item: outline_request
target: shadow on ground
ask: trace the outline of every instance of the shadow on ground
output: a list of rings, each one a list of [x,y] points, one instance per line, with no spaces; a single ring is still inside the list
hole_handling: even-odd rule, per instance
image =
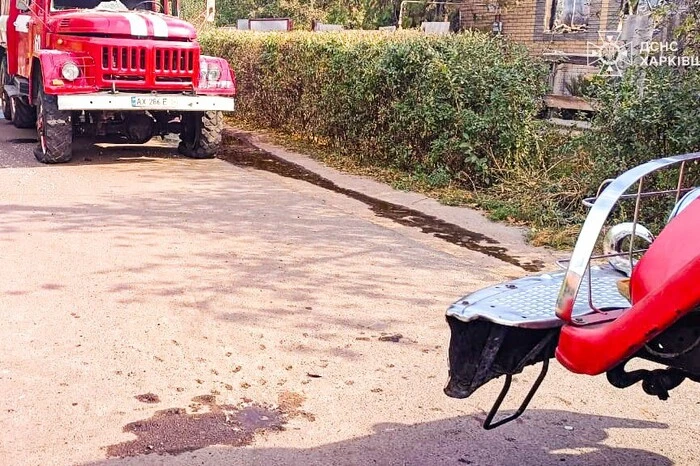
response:
[[[336,465],[373,464],[402,465],[464,464],[485,465],[605,465],[620,464],[640,466],[673,464],[666,456],[643,450],[643,444],[633,448],[612,447],[606,444],[609,429],[667,429],[665,424],[647,421],[581,414],[554,410],[533,410],[518,422],[492,431],[484,431],[479,427],[480,419],[474,416],[465,416],[413,425],[395,424],[376,424],[371,435],[311,448],[245,448],[211,447],[175,456],[153,454],[127,458],[114,458],[85,464],[82,466],[123,466],[169,464],[231,465],[235,464]],[[271,441],[278,433],[263,434]],[[622,435],[636,435],[628,432]]]
[[[118,295],[118,304],[146,304],[152,296],[168,297],[186,294],[197,296],[194,306],[201,311],[211,311],[218,319],[254,327],[264,323],[279,327],[306,314],[312,320],[295,325],[314,328],[323,323],[367,327],[380,320],[373,309],[356,309],[355,296],[362,295],[387,305],[387,290],[395,290],[395,299],[419,309],[435,306],[434,297],[414,292],[414,280],[398,275],[395,270],[408,269],[432,278],[444,270],[445,262],[455,258],[434,251],[429,258],[419,256],[420,246],[407,247],[402,236],[366,222],[361,222],[321,203],[292,195],[285,186],[271,186],[266,180],[246,175],[249,169],[234,168],[219,160],[162,160],[177,152],[175,147],[152,147],[153,158],[144,158],[142,146],[108,147],[101,156],[96,146],[91,153],[87,148],[78,149],[76,160],[64,166],[97,164],[116,165],[113,170],[126,174],[127,185],[98,190],[89,198],[67,203],[35,196],[29,202],[0,204],[0,233],[4,236],[26,230],[38,235],[57,235],[85,243],[95,230],[112,233],[113,241],[104,245],[121,261],[119,251],[127,251],[137,245],[156,248],[167,238],[171,247],[169,253],[142,257],[141,263],[104,268],[94,273],[116,278],[109,291]],[[287,308],[250,309],[247,303],[258,300],[261,288],[290,303]],[[344,307],[334,307],[325,315],[318,310],[327,306],[320,297],[328,295],[347,297]],[[188,238],[200,238],[209,246],[192,253],[180,253]],[[226,289],[233,302],[225,308],[213,306],[211,301]],[[465,289],[493,274],[491,270],[482,268],[478,277],[464,277]],[[220,245],[225,241],[233,241],[246,247],[238,250],[223,250]],[[211,272],[218,272],[216,281],[202,281],[201,276]],[[363,268],[368,274],[345,273],[354,266]],[[144,281],[143,275],[156,272],[160,277]],[[397,320],[411,320],[410,316],[395,316]],[[466,290],[454,290],[455,299]],[[111,189],[120,189],[119,197],[112,194]],[[366,316],[360,319],[348,317],[353,314]],[[17,294],[29,290],[8,290]],[[299,245],[290,253],[290,245]],[[92,162],[79,162],[88,157]],[[511,265],[494,260],[505,267]]]
[[[98,142],[91,138],[85,137],[78,137],[74,140],[72,161],[63,166],[89,165],[134,164],[141,162],[148,162],[154,159],[170,159],[180,157],[177,148],[178,140],[170,138],[164,139],[155,136],[147,145],[135,144],[129,144],[117,138],[106,139]],[[40,163],[34,158],[33,151],[39,145],[35,129],[17,129],[10,123],[2,120],[0,115],[0,168],[36,168],[53,166]]]
[[[220,158],[240,167],[251,168],[306,182],[343,195],[366,204],[377,216],[389,219],[402,225],[420,229],[422,232],[456,245],[493,257],[531,272],[542,270],[544,263],[540,260],[528,261],[511,255],[508,250],[497,241],[481,233],[469,230],[408,207],[380,200],[357,191],[340,187],[331,181],[300,166],[267,153],[233,137],[227,136]],[[128,144],[116,137],[96,143],[91,138],[78,138],[74,140],[73,160],[65,166],[128,164],[136,166],[156,162],[160,159],[170,159],[179,157],[177,147],[179,139],[154,137],[147,145]],[[13,130],[0,139],[0,141],[17,148],[13,156],[0,161],[0,167],[11,168],[45,166],[34,161],[31,152],[37,144],[36,136],[28,130]]]

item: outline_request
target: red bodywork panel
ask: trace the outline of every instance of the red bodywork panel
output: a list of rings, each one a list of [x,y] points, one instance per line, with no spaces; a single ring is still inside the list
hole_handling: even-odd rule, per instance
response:
[[[11,50],[17,50],[18,46],[18,36],[16,32],[14,24],[18,16],[18,12],[16,8],[10,8],[9,13],[8,20],[6,24],[7,47],[8,51],[8,74],[12,75],[17,74],[17,59],[11,60]]]
[[[80,83],[65,82],[60,86],[54,86],[49,82],[44,82],[47,92],[54,94],[88,93],[111,88],[113,84],[120,90],[156,90],[162,92],[190,91],[199,85],[200,49],[194,28],[182,20],[153,13],[121,12],[86,11],[54,13],[47,22],[47,49],[67,52],[81,69],[81,75],[86,78]]]
[[[615,321],[586,326],[565,325],[562,329],[556,353],[558,361],[572,372],[591,375],[596,375],[608,371],[636,352],[648,342],[696,307],[700,302],[700,243],[696,236],[700,231],[700,200],[694,201],[665,227],[634,269],[630,284],[633,306]]]
[[[113,12],[89,10],[69,11],[63,12],[55,12],[47,18],[47,28],[60,35],[94,35],[101,32],[116,37],[130,38],[144,33],[142,37],[161,37],[170,40],[192,41],[196,40],[196,31],[192,25],[177,18],[147,11]]]
[[[113,83],[120,90],[156,90],[164,92],[190,91],[199,85],[200,51],[197,42],[160,42],[147,44],[139,40],[119,38],[102,38],[61,36],[50,34],[48,39],[54,43],[60,37],[63,43],[55,47],[54,51],[63,51],[67,60],[70,55],[81,70],[81,75],[87,78],[81,83],[65,83],[59,87],[50,86],[51,93],[60,94],[69,94],[95,92],[100,89],[110,89]]]

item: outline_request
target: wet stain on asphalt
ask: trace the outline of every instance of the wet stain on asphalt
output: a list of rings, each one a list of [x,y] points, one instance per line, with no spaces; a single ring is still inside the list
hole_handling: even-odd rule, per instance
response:
[[[182,408],[174,408],[158,411],[151,418],[130,423],[125,426],[123,431],[135,435],[136,439],[106,447],[107,457],[131,457],[155,453],[175,455],[211,446],[218,445],[239,447],[250,444],[257,432],[283,430],[288,418],[281,409],[274,409],[259,405],[247,403],[236,406],[232,405],[218,405],[214,397],[206,395],[192,399],[199,402],[206,401],[210,412],[189,414]]]
[[[23,144],[38,143],[38,139],[34,138],[13,138],[15,139],[11,139],[7,140],[7,142],[17,144]]]
[[[365,204],[378,216],[389,219],[404,226],[418,228],[424,233],[430,234],[447,242],[493,257],[531,272],[540,271],[544,266],[543,261],[523,261],[512,255],[493,238],[466,229],[438,218],[404,206],[380,200],[354,190],[340,187],[333,182],[301,166],[275,156],[233,137],[227,137],[225,148],[218,157],[237,166],[253,168],[270,172],[286,177],[304,181],[334,192],[342,194]]]

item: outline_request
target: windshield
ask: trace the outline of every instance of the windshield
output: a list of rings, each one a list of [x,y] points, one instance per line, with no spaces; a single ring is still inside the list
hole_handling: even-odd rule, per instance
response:
[[[141,10],[162,11],[159,0],[113,0],[109,1],[99,0],[52,0],[51,10],[55,10],[78,9],[92,9],[106,11],[118,11]]]

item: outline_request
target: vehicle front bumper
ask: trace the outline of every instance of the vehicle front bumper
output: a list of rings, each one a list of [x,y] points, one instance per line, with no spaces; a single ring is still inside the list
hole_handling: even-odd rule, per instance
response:
[[[233,97],[202,95],[197,96],[177,94],[158,94],[97,92],[99,93],[58,95],[58,104],[59,110],[97,110],[130,111],[158,110],[166,111],[234,111],[235,105]]]

